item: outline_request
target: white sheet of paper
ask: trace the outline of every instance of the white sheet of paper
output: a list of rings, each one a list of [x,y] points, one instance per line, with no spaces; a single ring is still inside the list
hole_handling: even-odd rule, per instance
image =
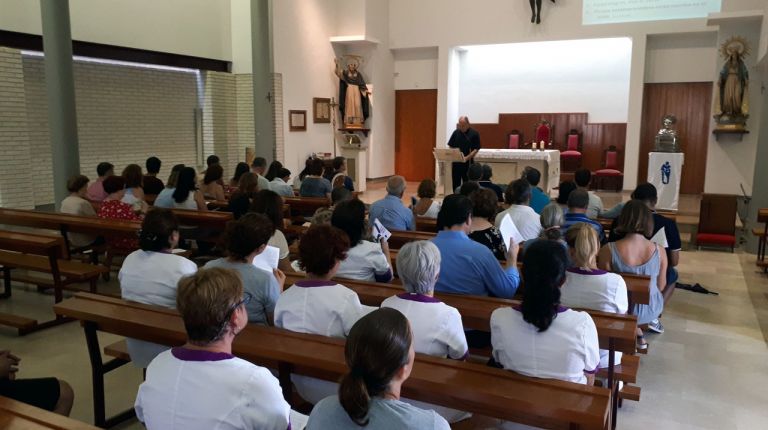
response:
[[[373,225],[373,238],[378,242],[382,238],[388,240],[392,233],[386,229],[379,221],[378,219],[375,219]]]
[[[276,247],[268,245],[265,249],[261,254],[257,255],[253,262],[253,265],[258,268],[266,271],[270,273],[278,267],[279,260],[280,256],[280,249]]]
[[[306,426],[308,421],[308,416],[295,411],[291,409],[289,416],[291,427],[291,429],[299,430],[303,430]]]
[[[666,238],[665,229],[663,226],[650,240],[655,243],[663,247],[663,248],[667,248],[669,247],[668,242]]]
[[[516,243],[519,244],[523,242],[523,238],[521,234],[515,225],[511,218],[509,214],[506,214],[502,220],[499,227],[500,232],[504,241],[505,247],[508,247],[511,239]]]

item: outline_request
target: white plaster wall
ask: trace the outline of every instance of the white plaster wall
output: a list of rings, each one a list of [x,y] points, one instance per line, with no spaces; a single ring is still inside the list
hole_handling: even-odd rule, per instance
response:
[[[437,89],[438,50],[436,46],[428,48],[394,50],[394,82],[395,90],[424,89]]]
[[[555,41],[475,46],[467,47],[460,63],[459,111],[471,117],[474,122],[497,122],[499,112],[588,112],[590,122],[597,123],[627,122],[630,66],[632,43],[630,38],[603,38],[597,39]],[[539,56],[545,51],[547,56]]]
[[[712,66],[717,60],[717,31],[702,33],[678,34],[664,35],[652,35],[648,37],[645,76],[645,83],[700,82],[714,81],[715,76],[711,72]]]
[[[313,124],[312,119],[312,97],[338,97],[337,79],[333,72],[333,59],[335,55],[333,48],[329,42],[329,38],[336,35],[336,25],[337,15],[334,3],[326,0],[280,0],[273,2],[273,18],[274,22],[273,49],[275,72],[282,74],[283,90],[283,125],[285,144],[285,166],[297,175],[303,168],[306,157],[313,152],[333,152],[333,132],[331,124]],[[288,132],[288,110],[307,110],[307,132]]]
[[[458,100],[442,92],[451,93],[448,86],[452,62],[448,56],[455,47],[486,44],[613,37],[629,37],[633,40],[629,95],[627,139],[624,171],[625,175],[624,188],[629,189],[636,187],[643,88],[646,71],[646,39],[649,35],[699,33],[710,31],[718,28],[708,27],[705,19],[697,19],[582,26],[580,20],[582,3],[577,1],[559,2],[555,5],[545,1],[542,15],[543,21],[539,26],[529,24],[530,9],[527,1],[487,0],[477,7],[467,7],[467,3],[457,0],[390,0],[390,49],[420,48],[438,46],[438,87],[441,91],[438,96],[438,125],[436,146],[444,145],[447,133],[454,126]],[[722,12],[765,9],[765,0],[723,0]],[[700,60],[686,67],[675,79],[693,80],[701,75]],[[724,175],[736,175],[739,163],[723,166]],[[736,156],[754,158],[754,152],[749,155],[736,152]],[[709,159],[716,160],[717,151],[711,151]],[[402,73],[398,78],[408,82],[409,78]]]
[[[338,11],[338,19],[336,25],[336,30],[334,36],[354,36],[366,34],[366,12],[367,0],[327,0],[323,2],[328,7],[333,8],[335,5],[335,11]]]
[[[252,46],[251,23],[251,15],[250,0],[231,0],[231,15],[230,24],[232,57],[231,55],[232,67],[232,73],[237,74],[248,74],[252,73]]]
[[[84,41],[209,58],[229,61],[233,55],[230,30],[230,0],[70,0],[70,13],[73,39]],[[39,0],[0,0],[0,29],[33,34],[42,34]]]

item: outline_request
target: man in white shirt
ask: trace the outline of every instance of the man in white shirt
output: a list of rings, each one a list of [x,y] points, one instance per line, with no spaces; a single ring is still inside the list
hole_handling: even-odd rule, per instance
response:
[[[576,182],[578,189],[582,189],[588,192],[589,198],[589,205],[586,214],[589,219],[596,219],[604,209],[602,199],[592,191],[589,191],[589,187],[591,180],[591,173],[589,169],[578,169],[574,175],[574,181]]]
[[[258,181],[258,186],[259,190],[266,190],[270,189],[270,181],[263,176],[266,172],[267,168],[267,162],[265,158],[261,157],[255,157],[251,165],[251,171],[257,175]]]
[[[542,228],[541,226],[540,217],[529,205],[531,197],[531,185],[524,179],[519,179],[510,183],[505,192],[505,200],[509,204],[509,208],[499,213],[495,220],[495,227],[499,227],[504,217],[508,214],[525,241],[538,238]]]
[[[288,182],[290,179],[291,173],[288,169],[284,168],[280,168],[278,172],[276,177],[269,183],[269,189],[284,197],[294,197],[294,192],[292,186]]]

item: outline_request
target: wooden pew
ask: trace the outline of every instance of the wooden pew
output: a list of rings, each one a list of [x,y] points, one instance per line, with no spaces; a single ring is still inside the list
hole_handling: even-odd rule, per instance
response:
[[[320,197],[283,197],[284,203],[290,207],[291,216],[295,222],[304,222],[306,218],[313,216],[317,209],[328,207],[332,204],[329,199]]]
[[[415,220],[416,224],[416,229],[417,231],[437,233],[437,223],[436,219],[417,216]]]
[[[66,417],[8,398],[0,396],[0,428],[7,430],[42,430],[46,429],[57,430],[97,430],[97,428],[85,423]]]
[[[0,297],[8,299],[12,296],[11,275],[12,269],[20,269],[49,274],[53,280],[25,277],[16,277],[17,280],[53,287],[55,302],[60,302],[63,297],[63,289],[71,284],[89,282],[91,292],[96,292],[96,283],[100,275],[107,270],[102,266],[82,263],[64,259],[67,254],[63,238],[59,237],[41,235],[0,230],[0,263],[2,267],[4,279],[4,291]],[[0,324],[11,326],[18,330],[19,336],[38,330],[60,324],[67,321],[60,318],[41,323],[36,320],[11,314],[0,314]]]
[[[609,414],[610,393],[607,389],[565,382],[525,377],[514,373],[473,363],[426,356],[418,354],[410,379],[403,386],[402,396],[471,412],[546,428],[605,429],[610,425]],[[101,361],[97,330],[167,345],[184,344],[185,334],[181,319],[174,310],[127,302],[119,299],[82,293],[55,306],[56,313],[83,321],[94,377],[94,411],[97,425],[108,423],[104,416],[103,377],[106,367]],[[260,365],[278,368],[285,397],[291,399],[290,374],[295,373],[335,381],[346,371],[344,356],[344,340],[291,332],[285,330],[261,326],[248,326],[238,337],[233,346],[233,354]]]
[[[601,348],[609,351],[609,370],[607,371],[608,385],[618,389],[614,375],[613,351],[618,351],[628,354],[636,354],[636,343],[635,332],[637,325],[637,320],[635,316],[603,312],[585,309],[580,309],[590,314],[596,326]],[[490,332],[490,318],[493,311],[501,307],[519,305],[521,301],[488,297],[435,293],[435,297],[439,299],[446,304],[457,309],[462,317],[463,326],[468,329]],[[363,304],[370,306],[380,306],[385,299],[403,292],[402,287],[397,285],[342,279],[338,279],[339,283],[355,291]],[[286,285],[292,285],[305,278],[300,274],[291,273],[286,276]],[[616,421],[618,402],[618,396],[614,396],[612,407],[613,422]]]

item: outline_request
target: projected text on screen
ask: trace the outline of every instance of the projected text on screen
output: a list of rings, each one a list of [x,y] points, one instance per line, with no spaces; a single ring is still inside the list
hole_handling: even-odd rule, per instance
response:
[[[588,25],[645,21],[680,19],[699,18],[706,17],[708,13],[719,12],[721,7],[721,0],[583,0],[583,25]]]

